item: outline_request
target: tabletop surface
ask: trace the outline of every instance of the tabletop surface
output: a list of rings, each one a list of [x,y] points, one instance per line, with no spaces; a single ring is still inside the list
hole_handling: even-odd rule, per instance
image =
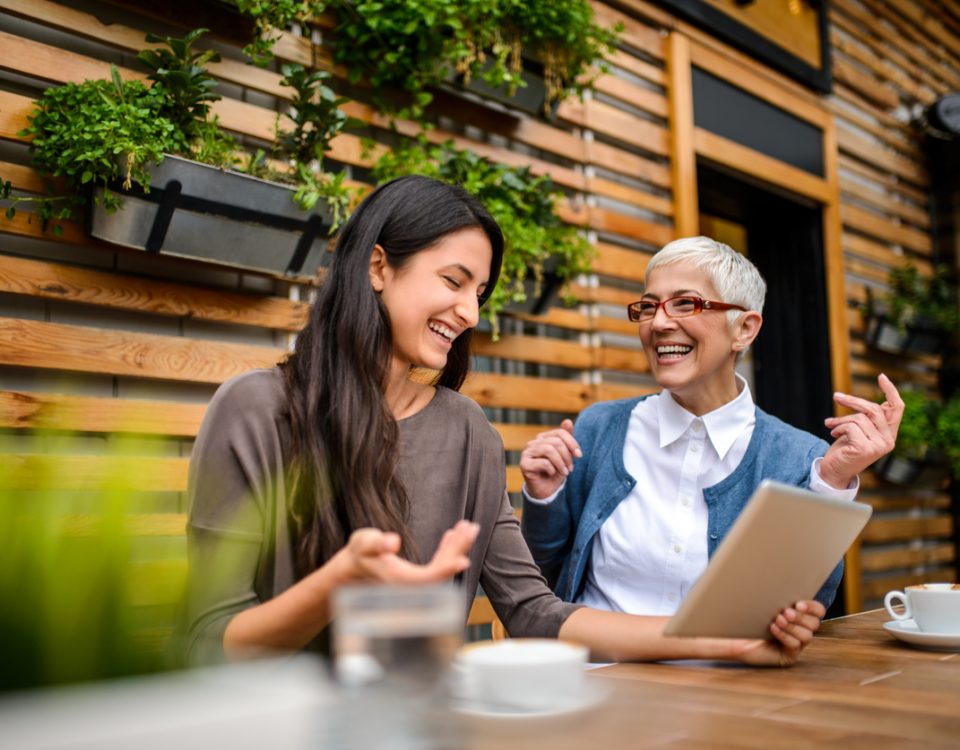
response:
[[[721,663],[687,662],[612,665],[595,670],[589,678],[609,695],[592,708],[547,719],[516,718],[472,721],[466,747],[505,750],[528,748],[606,750],[616,748],[777,748],[781,747],[904,748],[960,748],[960,653],[917,648],[894,639],[882,626],[890,618],[883,609],[827,621],[795,666],[786,669],[746,667]]]

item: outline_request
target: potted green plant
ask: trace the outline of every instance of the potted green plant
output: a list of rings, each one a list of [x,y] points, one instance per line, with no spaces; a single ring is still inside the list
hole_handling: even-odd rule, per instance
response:
[[[251,159],[246,173],[228,168],[238,166],[238,144],[210,117],[209,104],[220,97],[213,91],[216,81],[203,66],[219,58],[215,52],[194,50],[193,44],[205,30],[197,29],[182,39],[148,36],[147,41],[164,43],[164,47],[145,50],[137,56],[151,71],[152,86],[121,80],[115,69],[111,81],[94,80],[47,89],[38,102],[25,134],[32,136],[33,164],[47,175],[64,178],[71,190],[65,196],[17,197],[16,202],[35,201],[43,224],[68,217],[75,209],[89,205],[88,222],[92,236],[122,246],[202,260],[255,271],[310,276],[326,259],[327,236],[342,219],[352,196],[343,183],[343,176],[323,172],[321,159],[332,138],[351,123],[338,107],[342,103],[324,83],[326,72],[307,73],[299,65],[286,67],[284,82],[294,88],[293,131],[279,130],[271,157],[290,166],[286,169],[268,168],[265,159]],[[297,185],[281,184],[275,180],[294,176]]]
[[[876,298],[869,288],[864,310],[867,342],[876,349],[895,354],[935,354],[940,352],[948,336],[960,327],[960,315],[955,286],[951,281],[948,269],[942,265],[936,267],[931,275],[924,277],[913,263],[908,263],[889,272],[889,293]]]
[[[417,173],[435,177],[460,185],[483,202],[502,228],[505,240],[504,256],[498,285],[485,306],[484,314],[498,334],[498,314],[505,309],[519,309],[536,314],[545,310],[554,295],[578,274],[588,272],[595,249],[576,229],[563,223],[556,214],[556,202],[562,195],[547,175],[535,176],[527,169],[495,163],[470,151],[458,149],[451,141],[438,145],[430,145],[422,138],[397,147],[381,156],[373,170],[374,177],[382,182],[402,174]]]
[[[616,30],[608,30],[596,24],[592,7],[587,0],[532,0],[520,3],[510,0],[383,0],[375,3],[340,0],[328,3],[336,17],[336,35],[333,43],[334,61],[345,66],[353,84],[363,80],[372,88],[373,102],[379,109],[422,120],[425,107],[434,99],[431,90],[458,78],[464,86],[480,79],[485,95],[504,91],[508,99],[538,76],[529,74],[531,64],[543,71],[544,96],[534,98],[548,115],[557,102],[574,93],[582,94],[592,84],[592,68],[616,42]],[[407,95],[398,99],[397,92]]]
[[[935,426],[935,439],[937,448],[944,456],[954,478],[960,478],[960,392],[954,392],[939,411],[936,417]]]
[[[955,427],[958,431],[956,437],[960,437],[960,398],[953,408],[952,415],[957,424],[947,420],[941,422],[944,409],[939,402],[920,390],[904,389],[901,394],[905,405],[904,413],[899,428],[895,449],[875,463],[872,468],[875,474],[886,481],[900,485],[930,484],[945,477],[946,458],[943,448],[946,431]]]

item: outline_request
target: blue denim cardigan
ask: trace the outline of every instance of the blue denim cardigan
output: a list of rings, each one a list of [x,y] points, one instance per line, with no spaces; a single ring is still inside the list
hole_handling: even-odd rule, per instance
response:
[[[595,535],[620,502],[628,496],[637,480],[627,472],[623,462],[623,450],[631,412],[642,397],[593,404],[578,417],[574,433],[584,455],[577,460],[563,490],[550,505],[523,502],[522,530],[536,562],[558,596],[566,601],[575,601],[582,591]],[[809,487],[811,463],[826,452],[828,445],[825,441],[789,425],[757,408],[755,427],[745,455],[732,474],[703,492],[708,509],[707,547],[710,558],[762,479],[772,479],[799,487]],[[833,600],[842,576],[842,559],[815,597],[827,608]]]

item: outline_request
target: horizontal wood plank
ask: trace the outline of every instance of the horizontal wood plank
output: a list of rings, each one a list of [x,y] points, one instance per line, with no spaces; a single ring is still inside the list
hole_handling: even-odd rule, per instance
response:
[[[463,393],[476,401],[480,406],[560,412],[577,413],[595,400],[591,387],[577,382],[548,378],[541,378],[479,373],[473,373],[468,378],[462,389]]]
[[[949,536],[953,530],[952,519],[948,516],[934,516],[914,518],[882,518],[870,520],[860,540],[865,543],[877,543],[918,538],[937,538]]]
[[[31,393],[15,391],[0,391],[0,428],[77,432],[158,435],[177,437],[196,437],[206,409],[205,404],[80,396],[63,394]]]
[[[0,291],[31,296],[160,315],[272,328],[288,331],[298,331],[305,325],[309,307],[307,303],[281,298],[211,289],[41,261],[4,256],[0,260]]]
[[[0,487],[10,490],[51,491],[92,491],[108,493],[156,492],[184,492],[187,486],[188,459],[179,457],[37,454],[3,453],[2,457],[5,467],[4,475],[0,479]]]
[[[156,335],[8,318],[0,318],[0,364],[7,365],[201,383],[220,383],[232,376],[257,368],[273,366],[287,354],[283,349]]]
[[[475,355],[546,364],[570,368],[589,369],[592,364],[592,349],[578,342],[565,341],[538,336],[502,335],[498,341],[493,342],[489,333],[479,333],[474,335],[471,345],[471,351]]]
[[[862,549],[860,557],[860,564],[863,572],[872,572],[925,565],[937,565],[955,562],[955,551],[952,544],[938,544],[919,548],[906,547],[879,550],[869,549]]]

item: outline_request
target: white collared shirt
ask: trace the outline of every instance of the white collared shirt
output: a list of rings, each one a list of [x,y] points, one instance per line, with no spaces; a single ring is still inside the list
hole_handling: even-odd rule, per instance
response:
[[[630,476],[642,478],[604,523],[592,543],[592,556],[579,602],[598,609],[646,615],[672,615],[707,565],[707,508],[702,492],[732,474],[744,457],[755,426],[755,407],[747,382],[738,376],[742,389],[735,399],[700,418],[685,410],[666,390],[639,402],[631,412],[624,447],[624,465]],[[836,490],[819,478],[819,457],[811,468],[811,489],[841,499],[854,499],[860,482],[845,490]],[[550,503],[556,495],[538,501],[528,497],[533,502]]]

